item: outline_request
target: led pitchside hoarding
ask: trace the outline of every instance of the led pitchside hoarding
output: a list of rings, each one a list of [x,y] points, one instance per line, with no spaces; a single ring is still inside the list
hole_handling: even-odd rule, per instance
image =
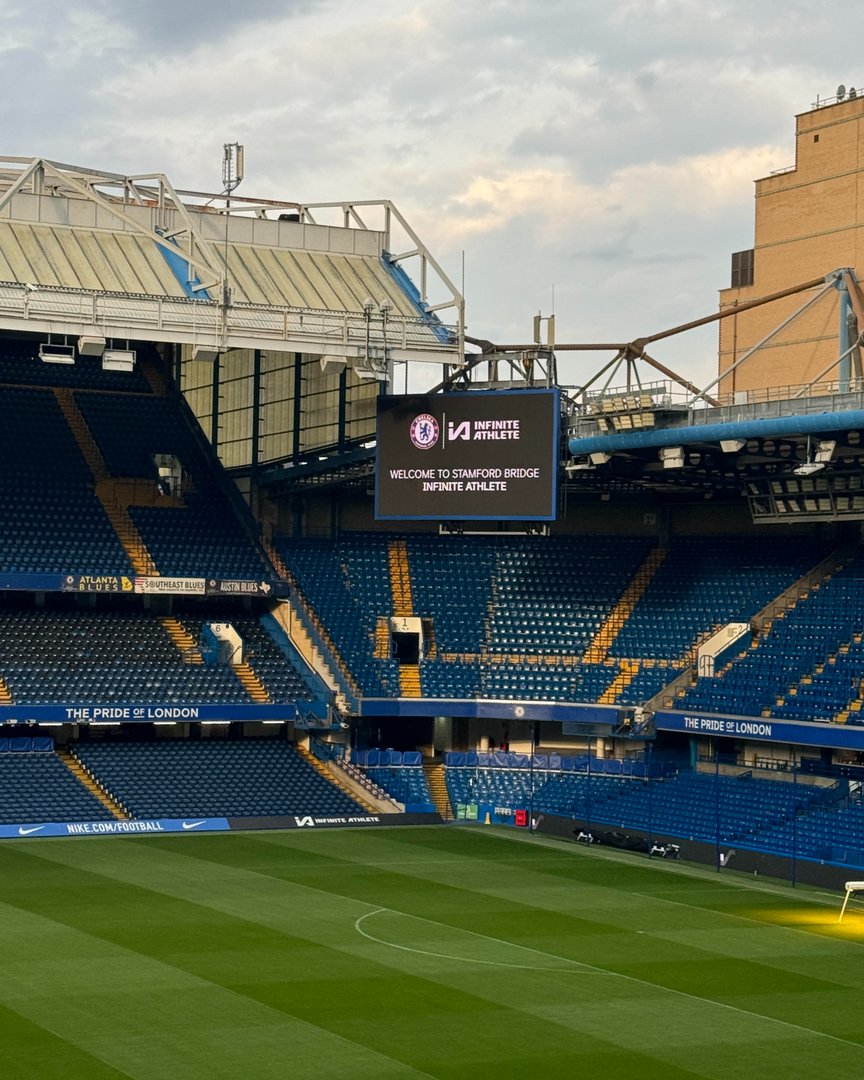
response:
[[[378,410],[375,509],[376,519],[552,521],[556,516],[560,403],[558,390],[524,390],[516,391],[480,391],[434,395],[380,396]]]

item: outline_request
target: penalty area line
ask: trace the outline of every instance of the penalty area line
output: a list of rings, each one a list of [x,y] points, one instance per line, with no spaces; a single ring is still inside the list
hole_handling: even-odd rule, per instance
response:
[[[413,914],[384,907],[379,907],[358,917],[354,922],[355,930],[363,937],[377,944],[410,953],[459,962],[519,970],[547,973],[590,974],[612,974],[568,958],[546,953],[517,943],[510,942],[474,931],[466,930]],[[497,944],[530,952],[566,966],[560,967],[545,967],[447,954],[395,943],[376,937],[363,928],[362,924],[368,919],[383,913],[390,914],[425,922],[438,927],[467,934]]]

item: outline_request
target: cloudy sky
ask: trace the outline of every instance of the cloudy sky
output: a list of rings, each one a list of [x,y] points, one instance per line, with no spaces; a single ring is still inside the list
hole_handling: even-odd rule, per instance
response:
[[[834,93],[838,83],[864,85],[864,64],[849,47],[864,31],[862,8],[788,0],[335,0],[0,0],[0,77],[3,142],[0,153],[47,158],[121,173],[164,172],[177,188],[219,190],[223,142],[244,143],[247,175],[240,194],[304,201],[392,198],[457,285],[464,269],[469,333],[501,342],[529,340],[533,314],[556,312],[558,341],[625,341],[712,312],[729,278],[730,253],[753,243],[753,180],[794,162],[794,116]],[[716,328],[656,345],[653,355],[704,386],[716,365]],[[595,355],[561,358],[561,381],[579,385],[609,357]]]

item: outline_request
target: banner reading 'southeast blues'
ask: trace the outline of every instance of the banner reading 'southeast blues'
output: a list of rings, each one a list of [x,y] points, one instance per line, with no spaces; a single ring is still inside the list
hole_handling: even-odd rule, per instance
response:
[[[560,408],[558,390],[521,390],[517,391],[481,391],[435,395],[381,396],[378,405],[375,517],[379,519],[499,520],[548,521],[556,518],[559,424]]]

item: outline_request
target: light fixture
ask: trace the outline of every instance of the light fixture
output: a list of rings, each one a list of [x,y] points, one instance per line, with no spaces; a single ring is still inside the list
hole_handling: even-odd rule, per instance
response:
[[[808,436],[807,444],[806,459],[793,470],[796,476],[808,476],[820,471],[825,468],[826,463],[830,461],[836,444],[834,441],[820,441],[817,445],[815,460],[811,448],[811,441]]]
[[[605,464],[611,460],[612,455],[604,452],[594,452],[589,455],[591,463],[596,466]]]
[[[97,334],[83,334],[79,336],[77,346],[79,354],[83,356],[93,356],[97,357],[102,355],[106,346],[106,342],[105,337]]]
[[[197,345],[192,345],[191,360],[214,361],[219,355],[219,349],[213,346]]]
[[[338,356],[330,354],[325,354],[320,357],[320,362],[322,373],[327,374],[340,374],[345,368],[347,364],[347,359],[342,356]]]
[[[75,347],[71,345],[64,345],[54,344],[46,342],[40,344],[38,355],[39,359],[46,363],[71,365],[75,363]]]
[[[385,369],[371,359],[365,362],[355,363],[352,367],[355,376],[361,379],[376,379],[383,382],[387,382],[387,373]]]
[[[674,447],[664,447],[659,450],[659,457],[664,469],[684,468],[684,452],[681,446]]]
[[[105,349],[102,355],[102,369],[108,371],[115,371],[130,372],[134,369],[136,357],[136,353],[131,350]]]
[[[798,476],[808,476],[820,471],[825,468],[825,462],[810,461],[808,460],[797,466],[793,471]]]

